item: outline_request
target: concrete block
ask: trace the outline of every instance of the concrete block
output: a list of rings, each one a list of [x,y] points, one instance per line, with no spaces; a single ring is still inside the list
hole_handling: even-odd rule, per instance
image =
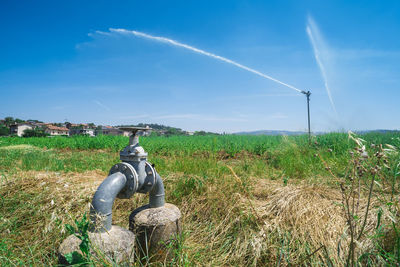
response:
[[[150,257],[160,259],[169,255],[168,245],[172,240],[176,240],[181,231],[181,227],[180,222],[181,214],[178,208],[174,205],[167,203],[163,207],[155,208],[151,208],[147,205],[141,207],[132,212],[129,219],[129,229],[136,234],[137,246],[138,253],[142,256],[146,255]]]
[[[110,231],[102,233],[93,233],[89,232],[89,237],[91,244],[91,254],[96,258],[106,258],[110,263],[127,264],[134,262],[134,255],[135,235],[130,231],[119,226],[113,225]],[[59,264],[68,264],[64,256],[69,253],[75,251],[80,252],[79,246],[82,241],[74,235],[70,235],[63,241],[58,250],[59,256]]]

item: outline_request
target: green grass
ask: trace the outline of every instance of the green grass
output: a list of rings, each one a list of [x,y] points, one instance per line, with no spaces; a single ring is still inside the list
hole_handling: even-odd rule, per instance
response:
[[[287,178],[306,178],[325,174],[324,165],[314,155],[319,152],[335,172],[340,174],[340,170],[346,165],[350,157],[347,151],[353,146],[346,134],[333,133],[313,137],[313,143],[309,146],[307,136],[294,136],[290,137],[272,136],[184,136],[162,137],[142,137],[139,142],[149,154],[149,160],[156,165],[159,170],[164,173],[173,172],[213,176],[220,174],[219,161],[233,161],[241,175],[263,176],[273,178],[278,174]],[[104,171],[108,171],[112,164],[119,161],[118,151],[128,144],[128,138],[119,136],[102,136],[94,138],[82,136],[75,137],[35,138],[0,138],[0,168],[5,171],[17,168],[21,170],[80,172],[97,169]],[[372,133],[361,136],[370,143],[398,144],[398,134],[376,134]],[[21,144],[32,146],[19,149],[6,149]]]
[[[294,136],[252,136],[230,135],[224,135],[216,136],[212,135],[210,136],[200,136],[142,137],[140,139],[141,145],[150,153],[155,153],[167,155],[176,154],[186,154],[190,155],[197,152],[206,152],[210,153],[225,152],[229,155],[232,156],[244,151],[257,155],[261,155],[266,152],[281,149],[283,143],[288,143],[300,146],[304,146],[308,144],[308,135]],[[118,151],[125,147],[128,142],[128,137],[118,136],[99,136],[94,138],[85,136],[75,136],[71,137],[35,137],[29,138],[7,137],[0,138],[0,147],[13,145],[26,144],[42,148],[73,149],[85,150],[92,149],[107,149],[113,151]],[[351,147],[350,143],[345,133],[330,133],[313,137],[313,141],[318,142],[320,148],[330,148],[337,153],[341,153]],[[400,136],[400,133],[369,133],[360,136],[371,143],[378,143],[393,144],[395,138]]]
[[[317,256],[307,258],[316,248],[304,240],[295,240],[290,228],[267,233],[260,248],[255,249],[251,240],[258,240],[261,222],[242,200],[245,191],[251,197],[259,179],[273,180],[282,186],[297,184],[317,184],[337,188],[338,184],[326,170],[322,158],[338,178],[345,177],[350,157],[349,150],[356,146],[343,132],[314,136],[310,146],[307,136],[198,136],[140,137],[140,143],[149,154],[149,161],[155,164],[157,170],[165,180],[167,201],[176,205],[180,208],[184,217],[184,232],[181,249],[177,256],[189,265],[259,265],[294,264],[302,258],[315,265],[327,263]],[[81,218],[92,195],[63,176],[79,177],[89,171],[99,171],[106,177],[111,166],[120,160],[118,151],[128,144],[128,138],[104,136],[94,138],[78,136],[72,137],[38,138],[22,138],[10,137],[0,138],[0,266],[28,265],[39,266],[57,264],[56,249],[67,234],[63,231],[65,222],[71,224],[75,218]],[[117,200],[114,205],[114,223],[127,227],[127,219],[132,209],[146,202],[148,197],[139,194],[128,200]],[[392,133],[383,134],[371,133],[360,136],[369,144],[390,144],[400,147],[400,134]],[[385,170],[384,179],[397,179],[399,156],[388,159],[392,170]],[[48,174],[50,178],[33,178],[35,172]],[[64,184],[71,184],[73,195],[67,193]],[[227,166],[231,166],[241,181],[236,180]],[[53,198],[56,204],[51,204]]]

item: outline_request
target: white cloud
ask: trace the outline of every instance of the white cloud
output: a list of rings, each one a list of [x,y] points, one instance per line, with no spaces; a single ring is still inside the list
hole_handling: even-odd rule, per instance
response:
[[[108,111],[112,111],[111,110],[110,108],[99,101],[97,100],[93,100],[93,102],[102,108]]]
[[[387,58],[391,59],[400,57],[400,51],[393,50],[391,51],[382,50],[370,49],[337,49],[332,51],[333,52],[335,57],[337,58],[341,58],[347,60],[358,60],[362,59],[379,58]]]
[[[267,117],[270,119],[285,119],[289,117],[285,114],[281,113],[274,113],[276,114],[272,114]]]
[[[144,118],[150,120],[148,121],[155,120],[163,120],[168,121],[179,120],[188,121],[186,120],[203,121],[226,121],[241,122],[248,121],[248,120],[244,118],[248,117],[244,115],[233,116],[233,117],[218,116],[202,114],[183,113],[181,114],[173,114],[155,115],[143,114],[128,116],[122,116],[118,118],[125,120],[132,119],[140,119]]]
[[[121,119],[138,119],[143,118],[147,118],[151,117],[147,114],[141,114],[137,115],[131,115],[118,117]]]
[[[168,114],[166,115],[154,116],[150,118],[157,119],[169,119],[173,120],[180,119],[186,120],[187,119],[195,120],[208,121],[248,121],[242,117],[238,116],[239,117],[231,117],[219,116],[200,114]]]
[[[63,106],[52,106],[54,107],[50,107],[54,110],[62,110],[66,108]]]

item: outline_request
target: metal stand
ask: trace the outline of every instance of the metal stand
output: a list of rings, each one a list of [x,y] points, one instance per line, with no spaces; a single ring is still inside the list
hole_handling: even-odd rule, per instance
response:
[[[311,92],[309,91],[305,92],[307,91],[302,91],[301,93],[305,94],[307,98],[307,103],[308,119],[308,131],[309,139],[309,143],[311,143],[311,137],[310,120],[310,110],[309,105]]]

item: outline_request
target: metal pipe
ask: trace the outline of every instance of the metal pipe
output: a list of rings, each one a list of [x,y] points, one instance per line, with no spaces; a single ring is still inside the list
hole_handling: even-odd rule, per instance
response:
[[[310,109],[309,105],[311,92],[309,90],[307,93],[307,102],[308,118],[308,131],[309,139],[309,143],[311,143],[311,136],[310,121]]]
[[[112,218],[112,207],[115,199],[119,192],[125,187],[127,180],[124,174],[120,172],[116,172],[105,179],[98,188],[93,198],[92,203],[90,210],[90,218],[92,223],[90,231],[93,232],[105,232],[111,230]]]
[[[131,136],[130,134],[129,140],[129,144],[130,146],[134,146],[138,144],[139,140],[139,137],[133,134]]]
[[[159,174],[157,172],[156,175],[156,179],[155,184],[150,192],[149,202],[150,208],[155,208],[164,206],[165,202],[165,195],[163,182]]]
[[[301,91],[301,93],[305,94],[307,98],[307,104],[308,120],[308,129],[309,143],[311,143],[311,137],[310,120],[310,110],[309,105],[311,92],[309,91],[305,92],[307,91]]]

